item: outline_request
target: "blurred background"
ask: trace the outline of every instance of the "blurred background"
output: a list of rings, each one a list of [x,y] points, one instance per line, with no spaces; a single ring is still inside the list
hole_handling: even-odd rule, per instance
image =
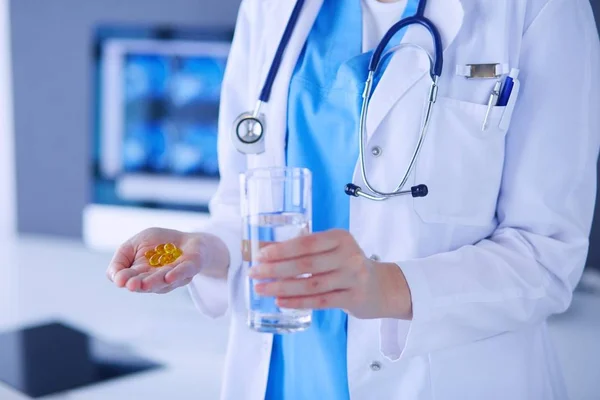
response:
[[[197,231],[207,216],[207,204],[219,180],[216,151],[216,126],[220,88],[240,0],[51,0],[0,0],[0,250],[0,400],[16,398],[75,399],[218,399],[227,334],[227,320],[208,321],[197,313],[184,290],[164,296],[139,296],[114,289],[102,276],[112,251],[120,243],[145,227],[158,226]],[[569,312],[552,319],[551,326],[573,400],[600,399],[600,207],[594,223],[587,271]],[[600,0],[591,1],[600,17]]]

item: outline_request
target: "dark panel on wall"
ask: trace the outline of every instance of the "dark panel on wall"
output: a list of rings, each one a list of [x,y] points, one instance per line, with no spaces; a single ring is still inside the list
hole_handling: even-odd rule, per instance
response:
[[[98,23],[131,22],[137,24],[182,24],[186,26],[233,27],[240,0],[54,0],[50,1],[32,0],[10,0],[12,32],[18,197],[18,227],[20,232],[64,235],[77,237],[81,235],[81,212],[88,199],[89,191],[88,169],[91,122],[90,63],[90,46],[93,29]]]
[[[590,247],[588,259],[588,265],[599,270],[600,270],[600,207],[597,200],[597,203],[590,241]],[[595,12],[597,24],[600,26],[600,0],[592,0],[591,3]],[[597,189],[597,199],[600,199],[600,182]],[[600,163],[598,166],[598,176],[600,179]]]
[[[600,0],[591,0],[591,3],[595,13],[597,21],[600,17]]]

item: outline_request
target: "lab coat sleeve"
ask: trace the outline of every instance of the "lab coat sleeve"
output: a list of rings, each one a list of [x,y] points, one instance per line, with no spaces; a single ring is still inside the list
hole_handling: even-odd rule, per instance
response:
[[[490,237],[478,243],[450,252],[398,263],[406,278],[411,291],[414,315],[407,334],[384,333],[383,341],[395,341],[401,359],[467,344],[543,322],[550,315],[565,311],[570,304],[573,291],[581,276],[586,258],[596,192],[596,169],[600,131],[600,64],[598,38],[588,0],[550,0],[523,35],[521,59],[521,93],[507,138],[505,166],[497,207],[498,227]],[[396,359],[397,353],[383,354]]]
[[[251,40],[250,23],[250,10],[257,8],[247,5],[251,0],[244,0],[241,4],[234,37],[222,86],[219,122],[218,147],[220,182],[216,193],[209,203],[211,218],[201,231],[216,235],[226,244],[230,255],[230,263],[227,281],[210,278],[199,273],[188,286],[193,301],[200,311],[211,317],[219,317],[226,313],[231,297],[229,282],[233,281],[242,264],[241,247],[241,224],[239,190],[239,175],[245,170],[246,164],[244,156],[237,152],[230,142],[230,131],[234,121],[242,112],[247,111],[249,90],[244,84],[248,82],[248,64]]]

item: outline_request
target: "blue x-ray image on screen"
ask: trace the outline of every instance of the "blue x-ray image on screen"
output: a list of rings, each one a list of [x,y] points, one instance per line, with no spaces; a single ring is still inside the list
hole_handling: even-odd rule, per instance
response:
[[[206,57],[175,57],[137,54],[127,56],[124,75],[125,119],[123,150],[123,167],[126,172],[144,172],[212,176],[218,175],[217,156],[217,116],[219,98],[226,60]]]
[[[104,27],[97,29],[94,52],[94,116],[93,167],[94,179],[92,201],[97,204],[196,210],[204,211],[219,182],[217,154],[218,119],[221,88],[232,37],[231,30],[205,30],[165,27]]]

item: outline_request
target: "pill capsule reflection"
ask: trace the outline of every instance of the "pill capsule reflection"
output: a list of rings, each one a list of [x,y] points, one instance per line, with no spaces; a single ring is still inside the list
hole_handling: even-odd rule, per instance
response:
[[[177,248],[171,253],[173,256],[175,261],[176,260],[183,254],[183,253],[181,249]]]
[[[163,255],[161,254],[166,254],[165,250],[165,246],[164,244],[160,244],[156,246],[155,251],[158,254]]]
[[[164,249],[167,254],[172,253],[177,249],[176,245],[172,243],[168,243],[164,245]]]
[[[160,257],[161,259],[161,254],[154,254],[149,260],[149,264],[154,267],[156,267],[161,266]]]
[[[150,250],[145,253],[145,257],[148,261],[149,260],[157,253],[153,250]]]
[[[165,255],[161,255],[159,261],[162,266],[168,265],[174,261],[174,258],[172,254],[163,254]]]

